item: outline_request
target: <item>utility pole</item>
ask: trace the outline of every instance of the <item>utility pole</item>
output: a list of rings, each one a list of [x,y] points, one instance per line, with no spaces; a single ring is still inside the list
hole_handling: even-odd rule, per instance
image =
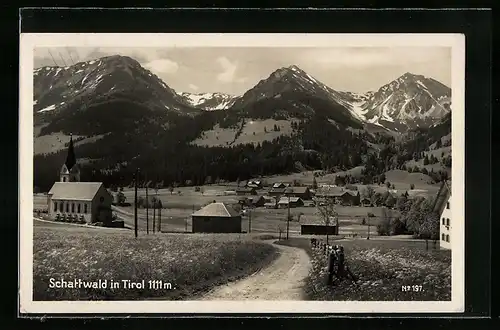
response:
[[[138,223],[137,204],[137,193],[138,195],[137,189],[138,187],[137,186],[139,169],[136,169],[134,177],[134,192],[135,190],[134,199],[134,226],[135,236],[137,239],[138,235]]]
[[[153,231],[153,235],[155,232],[155,227],[156,213],[157,197],[157,190],[155,187],[155,198],[153,204],[153,221],[152,225]]]
[[[367,229],[368,227],[367,240],[371,239],[370,238],[370,217],[367,217],[368,221],[367,219],[368,223],[368,226]]]
[[[145,183],[146,205],[146,224],[147,234],[149,234],[149,204],[148,193],[148,189],[147,172],[146,174]]]
[[[290,214],[290,193],[288,196],[288,210],[287,223],[287,227],[286,238],[288,241],[289,237],[289,230]]]
[[[251,228],[252,212],[250,208],[248,210],[249,214],[248,217],[249,215],[248,226],[248,233],[251,233]]]
[[[161,233],[161,211],[162,207],[161,205],[158,211],[158,232]]]

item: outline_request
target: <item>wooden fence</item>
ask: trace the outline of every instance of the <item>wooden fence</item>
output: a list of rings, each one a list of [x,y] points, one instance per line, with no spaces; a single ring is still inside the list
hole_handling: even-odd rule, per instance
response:
[[[343,246],[339,245],[329,245],[312,237],[311,242],[312,258],[317,260],[313,263],[320,268],[312,271],[317,271],[326,266],[328,271],[328,277],[327,284],[332,285],[337,281],[349,280],[356,284],[357,278],[350,270],[347,264]]]

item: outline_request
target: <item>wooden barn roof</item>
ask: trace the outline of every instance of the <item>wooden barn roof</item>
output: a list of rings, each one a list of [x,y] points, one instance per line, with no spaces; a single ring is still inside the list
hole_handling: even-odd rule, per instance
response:
[[[204,207],[192,214],[194,216],[220,217],[236,217],[241,215],[235,210],[231,207],[225,204],[220,202],[215,202],[217,203],[212,203]]]

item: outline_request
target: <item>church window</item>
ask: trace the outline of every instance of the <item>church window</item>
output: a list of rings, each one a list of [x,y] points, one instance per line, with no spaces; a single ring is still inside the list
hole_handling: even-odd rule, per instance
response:
[[[447,202],[446,207],[448,209],[450,209],[450,202]]]
[[[66,212],[69,212],[69,204],[70,203],[66,202]]]
[[[77,213],[81,213],[81,205],[82,204],[78,203],[77,208]]]
[[[88,213],[88,205],[86,204],[84,204],[84,213]]]
[[[55,213],[57,210],[57,202],[54,202],[53,205],[53,209]]]
[[[450,224],[450,220],[451,219],[447,218],[446,223],[447,226],[451,225]]]
[[[72,213],[76,212],[75,211],[75,203],[72,203],[71,212]]]
[[[446,235],[446,242],[449,242],[450,240],[449,235]]]
[[[446,234],[442,233],[442,238],[443,242],[445,239],[445,235]]]

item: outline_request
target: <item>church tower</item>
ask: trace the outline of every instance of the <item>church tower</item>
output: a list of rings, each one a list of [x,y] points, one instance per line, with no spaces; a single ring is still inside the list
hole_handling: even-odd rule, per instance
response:
[[[76,161],[76,159],[72,137],[71,133],[67,156],[65,163],[62,165],[60,173],[60,182],[80,182],[80,172],[79,167]]]

